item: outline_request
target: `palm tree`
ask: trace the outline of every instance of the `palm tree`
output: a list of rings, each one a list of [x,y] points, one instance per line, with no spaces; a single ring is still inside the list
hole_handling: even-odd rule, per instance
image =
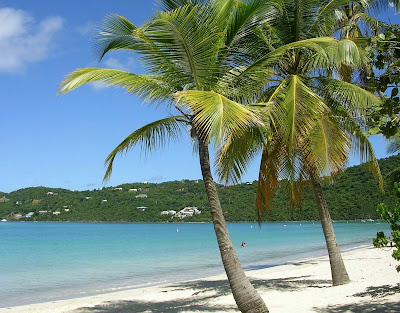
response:
[[[242,71],[237,80],[247,81],[258,80],[259,92],[253,92],[254,102],[265,102],[264,108],[268,111],[268,120],[264,123],[268,129],[260,130],[253,129],[247,134],[243,134],[242,138],[228,139],[226,145],[221,148],[218,162],[220,166],[220,176],[226,181],[237,181],[245,170],[247,165],[261,148],[262,152],[257,197],[257,209],[262,213],[268,209],[275,189],[281,179],[287,179],[291,202],[300,204],[301,181],[311,180],[330,259],[333,285],[340,285],[350,281],[336,242],[331,220],[320,182],[320,175],[339,171],[346,163],[350,150],[357,152],[363,161],[367,161],[383,189],[382,179],[372,147],[364,130],[366,108],[378,104],[380,100],[372,94],[356,85],[337,79],[342,64],[364,70],[368,54],[364,51],[367,41],[349,37],[339,41],[320,37],[331,35],[335,30],[336,21],[335,16],[336,10],[348,1],[325,1],[285,0],[282,6],[284,13],[273,23],[264,28],[266,50],[275,51],[289,44],[298,43],[295,49],[289,51],[278,59],[267,54],[258,59],[254,59],[252,64]],[[319,42],[319,47],[311,45],[312,38],[314,43]],[[261,69],[265,75],[258,75]],[[253,91],[256,84],[252,83]]]
[[[243,270],[231,242],[212,175],[209,157],[209,144],[216,146],[228,136],[255,125],[261,125],[262,121],[250,108],[229,99],[218,92],[227,89],[226,82],[235,72],[237,66],[246,63],[247,57],[253,50],[246,37],[259,24],[273,19],[276,14],[274,7],[267,5],[261,0],[236,1],[164,0],[162,3],[164,10],[159,12],[141,27],[137,27],[124,17],[116,15],[108,16],[99,29],[97,40],[97,51],[101,59],[105,54],[113,50],[127,50],[140,54],[148,74],[135,74],[118,70],[99,68],[86,68],[78,69],[70,73],[61,84],[59,93],[66,93],[84,84],[92,82],[101,82],[106,85],[124,88],[128,92],[139,96],[151,103],[165,103],[179,113],[151,123],[136,130],[124,139],[110,154],[106,160],[107,169],[105,179],[111,175],[115,157],[126,152],[138,144],[147,152],[162,147],[169,140],[178,139],[183,128],[188,131],[199,154],[200,164],[213,222],[223,264],[238,308],[243,312],[268,312],[266,305],[250,283]]]

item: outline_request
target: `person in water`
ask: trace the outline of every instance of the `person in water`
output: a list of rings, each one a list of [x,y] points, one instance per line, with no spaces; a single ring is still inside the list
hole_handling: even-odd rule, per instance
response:
[[[246,243],[244,242],[242,242],[241,245],[241,247],[246,247]]]

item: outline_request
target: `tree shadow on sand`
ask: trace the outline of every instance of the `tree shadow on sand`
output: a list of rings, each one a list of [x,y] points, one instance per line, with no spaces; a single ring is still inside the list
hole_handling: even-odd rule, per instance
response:
[[[197,280],[169,285],[164,292],[182,291],[193,290],[192,295],[188,297],[166,301],[158,301],[155,298],[154,301],[144,300],[124,300],[112,302],[106,302],[91,308],[80,308],[73,313],[123,313],[134,312],[138,313],[151,312],[163,312],[168,313],[185,311],[210,312],[237,312],[236,305],[228,305],[223,307],[216,305],[211,305],[209,302],[217,297],[230,295],[231,293],[227,280],[217,280],[211,281]],[[314,287],[321,288],[331,286],[331,280],[311,280],[306,278],[309,276],[299,276],[280,279],[263,280],[257,279],[250,279],[255,288],[259,290],[294,291],[309,287]]]
[[[355,297],[365,297],[369,296],[373,298],[372,300],[350,304],[345,305],[341,305],[329,306],[325,308],[316,308],[314,312],[323,313],[366,313],[396,313],[400,312],[400,302],[389,302],[380,300],[380,299],[400,292],[400,284],[399,284],[395,286],[387,285],[375,286],[368,287],[364,292],[357,293],[352,296]]]
[[[366,291],[355,294],[353,296],[359,297],[363,297],[370,296],[373,298],[381,298],[398,293],[400,293],[400,283],[395,286],[389,285],[376,286],[368,287]]]
[[[329,306],[322,309],[318,308],[314,308],[314,311],[320,313],[379,313],[396,313],[400,312],[400,303],[396,302],[388,302],[384,303],[377,301],[368,301],[366,302],[349,304],[345,305],[333,306]]]

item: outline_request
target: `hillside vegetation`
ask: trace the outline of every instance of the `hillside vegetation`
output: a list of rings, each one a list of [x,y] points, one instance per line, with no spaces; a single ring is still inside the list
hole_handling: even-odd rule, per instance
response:
[[[110,222],[176,222],[181,221],[190,222],[211,221],[207,199],[202,181],[194,181],[184,180],[156,184],[150,183],[130,183],[112,187],[105,187],[100,190],[74,191],[56,188],[36,187],[22,189],[9,193],[0,193],[0,219],[28,221],[80,221],[91,222],[95,221]],[[332,218],[338,220],[376,219],[376,205],[383,201],[390,206],[394,205],[395,197],[391,189],[386,185],[386,193],[381,193],[376,182],[367,170],[365,165],[349,167],[330,184],[326,178],[323,187]],[[218,185],[221,202],[227,221],[255,221],[257,217],[255,200],[257,181],[231,186]],[[294,209],[292,215],[283,180],[278,188],[269,213],[262,217],[264,221],[301,220],[318,220],[318,215],[311,187],[305,186],[302,207]],[[182,220],[170,215],[161,215],[161,211],[170,210],[179,211],[185,207],[197,207],[203,213]],[[400,164],[400,155],[379,160],[383,176]],[[33,212],[32,217],[24,217],[28,212]],[[144,211],[138,210],[137,207],[147,207]]]

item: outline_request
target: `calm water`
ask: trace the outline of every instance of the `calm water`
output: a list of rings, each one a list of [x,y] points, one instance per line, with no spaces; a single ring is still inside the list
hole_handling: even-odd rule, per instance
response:
[[[1,222],[0,230],[0,307],[4,307],[83,296],[135,287],[145,286],[204,277],[223,272],[212,224],[123,224],[69,223],[33,223]],[[264,223],[261,229],[254,223],[242,223],[228,224],[231,237],[243,266],[248,269],[272,266],[292,261],[327,254],[320,223],[307,222],[297,223]],[[370,222],[333,223],[341,251],[358,246],[371,245],[371,241],[378,230],[390,231],[387,224]],[[241,242],[246,242],[246,248],[240,248]]]

